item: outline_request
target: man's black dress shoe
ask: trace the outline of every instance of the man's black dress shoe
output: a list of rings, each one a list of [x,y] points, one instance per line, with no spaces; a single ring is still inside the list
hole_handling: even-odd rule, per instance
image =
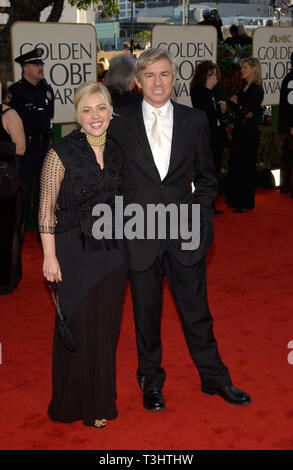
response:
[[[245,405],[250,404],[252,400],[248,394],[238,389],[231,384],[215,389],[210,389],[207,387],[202,387],[202,392],[212,395],[217,395],[221,396],[224,400],[231,404],[238,405]]]
[[[249,209],[243,209],[245,208],[241,209],[236,209],[231,212],[238,213],[244,213],[249,211]]]
[[[144,408],[150,411],[157,411],[165,409],[165,404],[164,399],[162,393],[159,389],[152,389],[144,391],[143,400],[143,404]]]
[[[280,187],[280,194],[286,194],[290,192],[289,188],[284,187]]]

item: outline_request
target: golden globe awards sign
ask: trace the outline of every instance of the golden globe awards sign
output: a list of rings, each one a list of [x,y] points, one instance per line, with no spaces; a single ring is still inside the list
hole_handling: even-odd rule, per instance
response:
[[[156,47],[166,49],[175,57],[179,67],[178,73],[172,96],[172,100],[192,107],[189,90],[189,85],[195,69],[198,63],[206,60],[210,60],[216,63],[217,53],[217,30],[213,26],[179,25],[155,25],[152,31],[152,47]]]
[[[279,97],[282,80],[291,69],[291,64],[290,57],[293,51],[293,27],[261,27],[254,30],[253,41],[253,56],[258,58],[261,63],[264,91],[265,93],[262,105],[279,105]]]
[[[14,81],[21,79],[21,66],[14,62],[14,58],[30,51],[36,47],[42,48],[44,52],[41,58],[45,62],[44,69],[45,79],[53,87],[55,98],[55,106],[54,123],[69,123],[75,121],[73,98],[74,100],[74,90],[82,83],[86,81],[96,81],[96,32],[94,26],[87,24],[49,23],[21,22],[17,22],[12,25],[11,32],[13,75]]]

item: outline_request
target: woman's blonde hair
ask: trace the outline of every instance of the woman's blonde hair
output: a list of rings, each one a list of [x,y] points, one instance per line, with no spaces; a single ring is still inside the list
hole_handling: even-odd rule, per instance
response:
[[[112,112],[112,106],[111,97],[109,92],[105,86],[101,83],[93,82],[85,82],[75,89],[74,98],[75,111],[78,119],[80,117],[81,111],[82,106],[85,99],[94,94],[99,94],[104,100],[107,108]]]
[[[259,60],[257,58],[253,57],[249,57],[241,60],[240,64],[241,66],[245,63],[248,63],[251,67],[255,67],[254,77],[253,78],[252,82],[258,85],[263,85],[262,74],[261,68],[261,64]]]

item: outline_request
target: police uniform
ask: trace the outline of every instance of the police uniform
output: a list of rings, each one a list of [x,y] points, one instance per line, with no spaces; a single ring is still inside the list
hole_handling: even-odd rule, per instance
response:
[[[24,78],[22,78],[10,87],[10,91],[12,96],[9,105],[16,110],[22,119],[26,138],[26,153],[20,160],[20,175],[22,183],[22,218],[24,223],[26,222],[29,214],[32,195],[33,191],[34,209],[35,218],[37,216],[39,195],[39,180],[41,167],[45,156],[47,152],[52,131],[52,120],[54,113],[54,95],[52,87],[47,83],[45,79],[41,79],[35,86]],[[15,61],[22,66],[29,63],[36,64],[44,64],[40,58],[43,53],[42,48],[37,48],[32,51],[16,58]]]

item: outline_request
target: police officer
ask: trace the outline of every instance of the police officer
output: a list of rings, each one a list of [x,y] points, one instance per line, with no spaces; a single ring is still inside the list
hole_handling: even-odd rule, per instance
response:
[[[281,168],[280,175],[280,193],[290,193],[291,198],[293,198],[293,94],[292,90],[293,78],[293,52],[290,57],[291,63],[291,69],[287,75],[284,78],[281,85],[280,94],[279,109],[278,132],[284,136],[281,160],[280,164]]]
[[[22,119],[26,138],[26,152],[20,162],[20,175],[22,183],[22,192],[21,196],[22,210],[22,229],[24,233],[30,211],[31,200],[33,201],[35,222],[37,217],[39,200],[39,186],[40,172],[43,160],[47,152],[50,139],[52,132],[52,121],[54,113],[54,95],[52,87],[48,84],[44,78],[44,63],[41,59],[43,52],[42,48],[37,48],[16,58],[15,61],[21,65],[22,69],[22,78],[10,87],[11,97],[10,106],[16,110]]]

